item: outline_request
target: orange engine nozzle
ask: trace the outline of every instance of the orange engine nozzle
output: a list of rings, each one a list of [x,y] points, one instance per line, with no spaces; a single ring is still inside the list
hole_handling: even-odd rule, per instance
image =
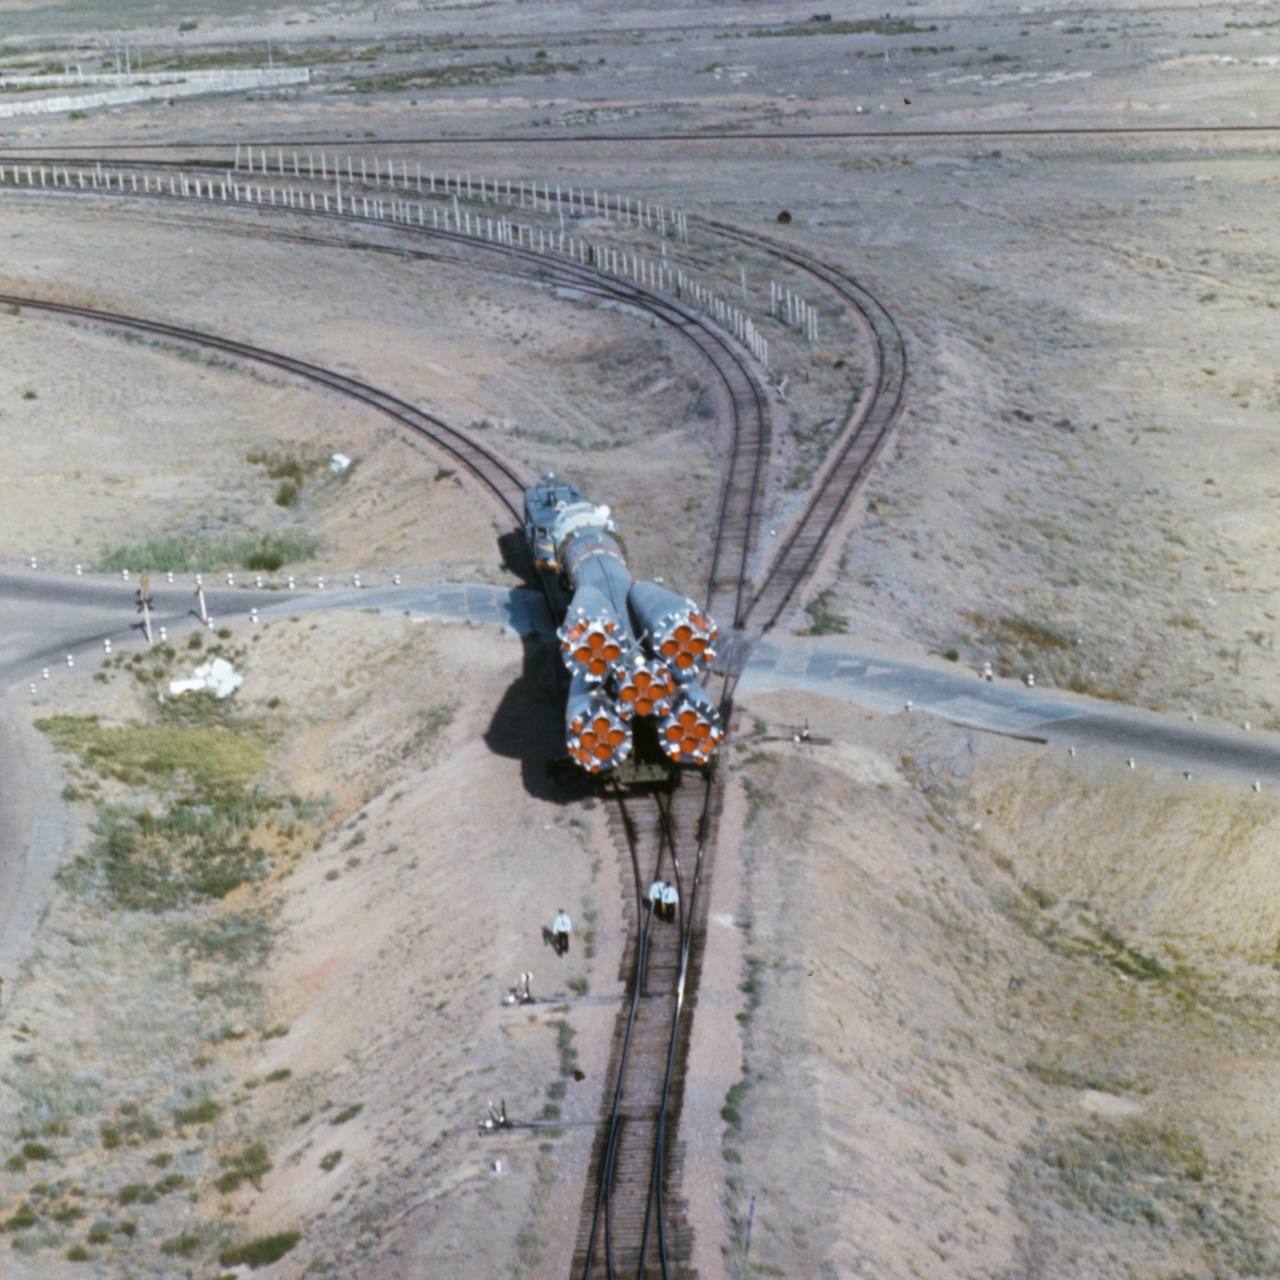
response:
[[[663,663],[637,654],[624,665],[622,672],[617,678],[616,706],[621,717],[628,720],[636,716],[663,716],[670,712],[678,684],[670,669]]]
[[[569,712],[566,718],[566,750],[578,765],[588,772],[594,774],[615,768],[629,756],[632,745],[632,732],[612,701],[597,688],[578,690],[571,697]]]
[[[724,738],[723,720],[718,710],[698,684],[692,683],[681,688],[671,712],[663,717],[659,725],[659,738],[663,751],[674,763],[700,765],[708,763],[714,756]]]
[[[621,624],[615,619],[606,615],[592,617],[584,614],[565,621],[558,634],[563,662],[571,672],[580,673],[594,680],[602,680],[627,654],[631,646],[630,640]]]

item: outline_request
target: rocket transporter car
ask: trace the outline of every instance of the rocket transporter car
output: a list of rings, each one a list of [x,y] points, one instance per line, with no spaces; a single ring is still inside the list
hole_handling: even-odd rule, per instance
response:
[[[712,665],[718,631],[713,621],[692,601],[655,582],[633,582],[609,507],[589,503],[577,488],[549,475],[525,492],[525,530],[535,566],[546,585],[557,616],[560,653],[570,677],[565,719],[567,755],[591,775],[613,771],[631,755],[637,732],[647,737],[647,725],[656,728],[657,749],[674,765],[705,765],[713,758],[725,733],[719,710],[698,681]]]

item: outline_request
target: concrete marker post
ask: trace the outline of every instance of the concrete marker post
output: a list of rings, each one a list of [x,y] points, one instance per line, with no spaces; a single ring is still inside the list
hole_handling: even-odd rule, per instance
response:
[[[148,648],[153,646],[153,638],[150,611],[153,601],[150,594],[150,571],[144,571],[140,576],[139,586],[136,595],[137,608],[143,619],[143,628]]]

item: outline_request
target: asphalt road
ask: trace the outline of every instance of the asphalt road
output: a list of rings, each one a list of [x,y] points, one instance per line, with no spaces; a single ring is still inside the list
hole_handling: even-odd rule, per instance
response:
[[[793,689],[837,697],[880,712],[921,712],[987,731],[1057,746],[1109,750],[1122,759],[1190,770],[1225,770],[1280,785],[1280,735],[1158,715],[1127,706],[1002,682],[989,683],[952,664],[935,666],[904,662],[850,649],[840,637],[786,637],[762,639],[749,648],[738,685],[740,693]],[[66,654],[101,653],[104,637],[118,644],[142,643],[134,601],[135,581],[30,574],[0,574],[0,689],[40,680],[41,667],[64,668]],[[231,589],[211,581],[206,588],[207,609],[215,620],[233,620],[256,606],[264,620],[282,614],[339,608],[372,608],[422,618],[501,625],[518,634],[552,631],[542,596],[528,589],[468,584],[438,584],[295,591]],[[153,586],[153,625],[176,629],[196,623],[195,604],[189,583],[161,584]]]
[[[907,663],[850,649],[839,637],[814,638],[786,637],[759,641],[749,654],[738,686],[740,694],[791,689],[842,698],[854,704],[887,713],[920,713],[933,714],[954,723],[1063,749],[1106,753],[1120,767],[1160,767],[1200,773],[1223,773],[1280,787],[1280,734],[1165,716],[1124,705],[999,681],[989,683],[965,668]]]
[[[1176,769],[1197,776],[1222,773],[1269,789],[1280,785],[1280,735],[1161,716],[1129,707],[1000,682],[990,683],[959,667],[903,662],[851,649],[840,637],[808,638],[786,636],[739,646],[739,696],[790,689],[834,697],[887,714],[933,714],[954,723],[1027,740],[1043,749],[1097,753],[1117,767]],[[0,693],[10,705],[28,697],[28,683],[42,684],[42,667],[56,680],[69,652],[84,661],[97,660],[107,637],[122,651],[143,644],[134,603],[135,581],[33,572],[0,574]],[[39,735],[21,733],[0,703],[0,974],[25,950],[53,871],[67,846],[66,809],[55,790],[51,751]],[[553,632],[541,595],[528,589],[462,584],[294,591],[231,589],[210,580],[205,600],[214,622],[242,618],[255,606],[264,620],[292,613],[339,608],[375,609],[417,618],[499,625],[518,635]],[[190,581],[153,585],[153,625],[177,630],[197,623]]]

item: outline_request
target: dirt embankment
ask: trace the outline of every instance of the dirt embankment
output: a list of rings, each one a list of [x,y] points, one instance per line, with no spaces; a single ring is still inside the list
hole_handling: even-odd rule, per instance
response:
[[[1107,776],[1074,762],[906,718],[884,719],[815,700],[764,698],[745,708],[777,728],[801,715],[836,744],[811,750],[739,742],[749,815],[744,851],[745,1014],[743,1076],[725,1100],[732,1274],[923,1276],[1147,1274],[1179,1266],[1223,1274],[1260,1274],[1280,1263],[1270,1109],[1261,1100],[1275,1087],[1276,933],[1268,903],[1280,888],[1266,855],[1280,826],[1275,802],[1207,784]],[[749,1256],[742,1251],[751,1202],[755,1201]]]
[[[593,1113],[602,1063],[578,1081],[574,1002],[590,989],[605,889],[592,813],[535,798],[500,717],[553,715],[521,681],[518,641],[495,632],[351,615],[290,618],[214,641],[247,677],[233,704],[157,702],[164,680],[209,652],[208,646],[127,654],[56,682],[29,713],[61,750],[69,799],[97,828],[71,853],[30,963],[5,984],[0,1194],[15,1278],[72,1275],[88,1259],[108,1274],[172,1275],[280,1254],[276,1275],[413,1276],[429,1266],[463,1276],[517,1272],[537,1266],[548,1228],[544,1211],[559,1176],[563,1130],[480,1139],[475,1128],[492,1098],[521,1120]],[[579,947],[553,969],[539,932],[562,905],[579,918]],[[524,968],[535,971],[535,993],[564,1001],[504,1009],[500,998]],[[501,808],[476,806],[481,795],[504,795]]]

